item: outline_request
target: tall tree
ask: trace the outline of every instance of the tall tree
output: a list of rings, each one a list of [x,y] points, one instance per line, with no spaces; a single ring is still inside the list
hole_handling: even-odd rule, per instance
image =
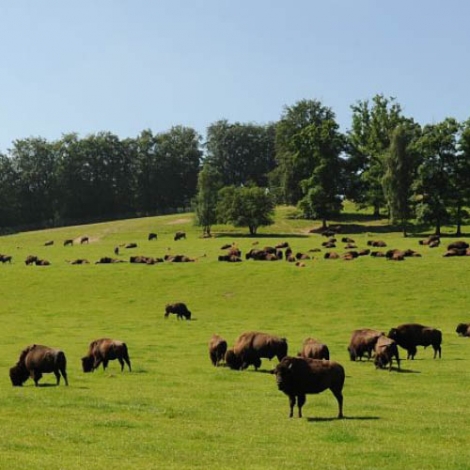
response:
[[[417,216],[420,221],[434,224],[436,234],[440,235],[442,223],[450,220],[450,210],[455,200],[457,189],[453,179],[458,167],[457,150],[457,140],[460,127],[457,121],[451,117],[437,124],[424,126],[422,135],[416,143],[416,149],[420,154],[423,162],[418,166],[417,178],[414,184],[417,202]]]
[[[337,158],[339,154],[339,134],[333,111],[317,100],[301,100],[292,106],[286,107],[276,127],[276,159],[278,166],[274,173],[275,178],[279,183],[282,202],[289,204],[297,204],[306,194],[306,187],[318,186],[318,181],[324,179],[318,175],[323,171],[316,168],[330,158]],[[310,180],[316,169],[318,176],[302,187],[301,182]],[[333,142],[329,142],[329,138],[333,138]]]
[[[390,146],[391,133],[398,125],[406,120],[402,115],[402,109],[393,97],[386,98],[381,93],[372,98],[372,104],[367,101],[359,101],[351,106],[352,112],[352,126],[348,133],[348,140],[350,177],[353,181],[348,184],[350,191],[346,196],[363,207],[372,206],[374,210],[374,215],[378,217],[385,204],[385,198],[382,183],[385,172],[384,158]]]
[[[218,192],[221,188],[221,178],[209,163],[205,163],[198,175],[197,192],[194,202],[195,221],[197,225],[203,227],[203,234],[209,236],[211,232],[211,226],[217,222],[216,208],[218,199]]]
[[[14,170],[12,160],[5,155],[0,154],[0,232],[5,229],[17,225],[20,217],[18,203],[18,188],[17,186],[18,176]]]
[[[383,184],[386,201],[389,209],[389,216],[392,223],[399,223],[402,228],[404,237],[407,235],[407,223],[410,217],[410,200],[412,192],[412,184],[414,180],[416,167],[416,160],[415,155],[410,148],[410,145],[417,134],[418,129],[415,125],[414,127],[402,125],[397,126],[392,133],[390,147],[384,158],[385,173],[383,179]]]
[[[220,223],[229,223],[237,227],[248,227],[250,234],[255,235],[260,226],[267,226],[274,223],[274,215],[275,203],[274,199],[267,189],[253,186],[249,187],[242,187],[228,186],[223,188],[219,192],[219,198],[216,210],[217,218]]]
[[[456,188],[454,205],[455,209],[456,229],[456,235],[460,236],[462,232],[461,230],[462,220],[466,212],[463,207],[470,207],[470,187],[469,183],[470,179],[470,118],[461,124],[461,131],[458,143],[458,152],[456,156],[456,170],[453,178],[453,182]]]
[[[220,120],[207,127],[207,140],[205,145],[207,153],[206,159],[222,178],[223,186],[254,184],[260,186],[266,186],[268,182],[268,175],[275,166],[275,128],[274,124],[258,125],[247,123],[230,123],[226,120]]]

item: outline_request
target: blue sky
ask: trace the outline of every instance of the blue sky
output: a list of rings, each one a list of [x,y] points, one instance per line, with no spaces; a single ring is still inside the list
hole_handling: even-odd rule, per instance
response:
[[[422,124],[437,122],[450,115],[461,121],[470,118],[470,3],[465,0],[397,0],[390,2],[374,0],[141,0],[17,0],[10,2],[0,1],[0,55],[2,63],[0,78],[0,151],[5,152],[15,140],[37,135],[52,141],[69,132],[77,132],[80,137],[107,130],[123,138],[136,136],[145,128],[160,133],[175,125],[191,126],[203,135],[210,124],[220,119],[264,124],[279,119],[284,108],[302,99],[317,99],[332,108],[343,132],[350,127],[350,106],[357,101],[370,99],[377,93],[396,97],[406,114]]]

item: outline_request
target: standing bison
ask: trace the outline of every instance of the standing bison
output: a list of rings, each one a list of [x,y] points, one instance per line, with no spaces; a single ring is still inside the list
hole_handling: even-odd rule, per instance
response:
[[[259,368],[261,364],[261,358],[268,358],[270,361],[274,356],[280,361],[287,355],[288,347],[286,339],[264,333],[256,332],[245,332],[238,337],[233,348],[226,356],[227,365],[233,369],[245,369],[250,365],[254,365],[255,369]]]
[[[383,333],[376,330],[365,328],[367,329],[362,329],[354,330],[351,337],[349,346],[347,347],[350,357],[350,361],[362,360],[363,355],[367,355],[368,359],[370,359],[374,350],[375,345],[378,339]]]
[[[398,345],[407,350],[407,359],[414,359],[417,352],[417,346],[421,345],[425,347],[432,345],[434,352],[434,360],[439,353],[439,358],[441,358],[441,352],[442,334],[440,330],[418,324],[404,324],[390,330],[388,337],[396,341]]]
[[[108,338],[102,338],[91,342],[86,356],[82,358],[82,367],[84,373],[92,372],[100,366],[100,364],[103,364],[103,370],[105,370],[109,361],[117,359],[121,366],[121,373],[124,368],[124,363],[126,363],[131,372],[131,364],[126,343]]]
[[[382,334],[377,340],[374,350],[375,352],[374,362],[377,368],[384,368],[389,364],[389,371],[391,371],[393,358],[396,360],[398,369],[400,369],[400,362],[397,343],[393,340]]]
[[[186,233],[182,231],[177,231],[174,236],[174,241],[177,241],[181,239],[186,239]]]
[[[209,354],[211,362],[214,366],[218,366],[220,362],[224,359],[227,349],[227,343],[224,339],[217,335],[213,335],[210,340],[209,345]]]
[[[9,372],[11,381],[13,386],[22,386],[30,376],[34,381],[37,387],[43,373],[54,373],[56,377],[56,384],[59,386],[61,374],[67,386],[68,384],[66,369],[66,357],[62,350],[34,344],[25,348],[21,353],[17,364],[11,368]]]
[[[185,303],[178,302],[177,303],[167,304],[165,308],[165,313],[164,317],[166,318],[171,314],[176,314],[178,320],[181,319],[185,318],[188,320],[192,319],[191,318],[191,310],[190,312]]]
[[[330,356],[328,347],[324,344],[313,338],[308,338],[304,340],[302,350],[298,354],[299,357],[309,358],[316,359],[322,359],[329,360]]]
[[[461,323],[457,325],[456,332],[459,336],[470,337],[470,323]]]
[[[289,417],[293,418],[293,410],[297,401],[298,417],[302,418],[302,407],[306,401],[306,394],[318,394],[325,390],[330,389],[337,400],[339,409],[338,418],[343,418],[343,398],[342,391],[345,379],[345,375],[344,368],[338,363],[333,361],[294,357],[287,356],[277,365],[273,373],[276,375],[276,381],[279,389],[289,397],[290,412]]]

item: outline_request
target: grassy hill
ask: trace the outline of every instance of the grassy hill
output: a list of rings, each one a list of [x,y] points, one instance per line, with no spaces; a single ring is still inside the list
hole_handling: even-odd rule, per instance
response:
[[[417,237],[402,238],[402,234],[363,213],[346,214],[340,221],[344,234],[354,238],[358,248],[365,248],[369,240],[380,238],[391,248],[413,248],[423,255],[397,263],[365,256],[349,261],[323,259],[322,235],[308,232],[319,224],[294,218],[292,208],[278,208],[275,225],[260,230],[258,237],[248,237],[247,231],[224,226],[213,227],[215,238],[203,239],[188,214],[129,220],[0,236],[0,253],[13,255],[13,263],[0,265],[2,347],[0,358],[0,424],[4,437],[0,442],[1,468],[93,469],[111,465],[127,469],[261,469],[468,468],[468,391],[470,387],[470,341],[454,334],[457,322],[470,322],[469,301],[470,257],[443,258],[446,242],[436,249],[419,246]],[[235,371],[210,365],[207,344],[213,332],[222,335],[231,345],[242,331],[257,330],[287,337],[291,356],[296,354],[305,338],[312,335],[328,344],[332,358],[345,366],[344,420],[336,420],[337,404],[331,392],[307,396],[303,419],[288,419],[288,398],[276,388],[274,376],[268,373],[277,362],[264,360],[260,370]],[[346,350],[352,330],[366,326],[384,331],[404,322],[418,322],[439,328],[443,333],[443,359],[434,361],[432,349],[419,348],[415,361],[403,361],[402,372],[375,369],[372,362],[351,363]],[[54,375],[46,374],[37,389],[29,379],[22,388],[12,387],[7,373],[24,347],[34,342],[64,349],[68,360],[69,387],[55,385]],[[245,253],[254,246],[275,245],[287,240],[295,252],[322,249],[302,269],[284,261],[227,263],[217,262],[223,244],[234,243]],[[90,341],[107,335],[127,342],[134,371],[121,371],[115,360],[106,371],[83,374],[80,362]],[[94,264],[101,256],[114,256],[114,247],[132,242],[139,246],[133,249],[120,248],[119,259],[128,260],[131,255],[159,256],[181,253],[198,259],[193,263],[161,263],[153,265],[115,264]],[[166,302],[185,301],[195,317],[191,322],[163,318]],[[23,261],[29,254],[50,260],[51,266],[26,266]],[[89,236],[90,243],[63,247],[63,240]],[[86,257],[91,264],[74,266],[65,261]],[[172,237],[177,230],[186,230],[187,239],[175,242]],[[157,241],[147,241],[148,232],[158,232]],[[341,242],[335,251],[345,252]]]

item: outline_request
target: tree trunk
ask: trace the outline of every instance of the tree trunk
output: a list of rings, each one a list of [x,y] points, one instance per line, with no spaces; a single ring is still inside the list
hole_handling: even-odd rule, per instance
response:
[[[322,219],[322,229],[326,229],[327,227],[327,221],[326,219]]]
[[[373,215],[375,218],[379,218],[380,216],[380,205],[378,204],[374,204],[374,210]]]
[[[437,221],[436,219],[436,223],[435,234],[436,235],[440,236],[441,234],[441,226],[439,218]]]
[[[461,228],[462,222],[461,209],[461,205],[459,204],[457,208],[457,215],[456,220],[457,218],[456,236],[461,236]]]

